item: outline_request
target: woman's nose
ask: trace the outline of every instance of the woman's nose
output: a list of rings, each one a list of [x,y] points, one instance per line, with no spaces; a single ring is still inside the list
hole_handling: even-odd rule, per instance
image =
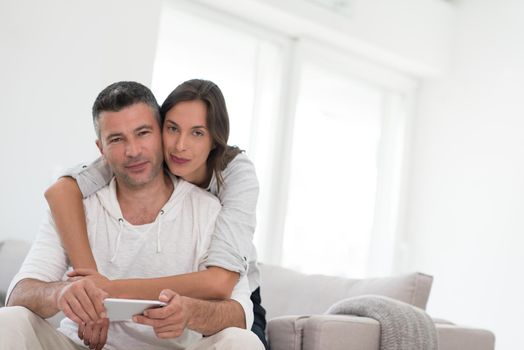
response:
[[[186,149],[186,146],[185,137],[181,135],[177,138],[176,142],[175,147],[177,151],[182,151]]]

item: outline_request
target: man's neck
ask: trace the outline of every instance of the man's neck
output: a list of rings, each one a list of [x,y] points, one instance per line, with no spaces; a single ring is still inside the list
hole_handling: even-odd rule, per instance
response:
[[[139,187],[132,187],[126,186],[123,182],[116,179],[116,184],[117,198],[124,218],[130,223],[134,225],[141,225],[153,222],[156,218],[161,209],[169,199],[174,189],[173,183],[170,177],[165,172],[161,172],[157,177],[147,184]]]

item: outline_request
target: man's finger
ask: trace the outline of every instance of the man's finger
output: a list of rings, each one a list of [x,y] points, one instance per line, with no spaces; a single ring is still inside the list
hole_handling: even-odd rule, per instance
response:
[[[102,319],[106,317],[106,310],[103,304],[104,297],[108,294],[104,292],[103,292],[99,289],[93,286],[86,286],[85,290],[86,290],[87,294],[93,305],[96,313],[98,317]]]
[[[76,297],[82,306],[85,311],[89,316],[90,320],[94,322],[100,318],[94,306],[94,302],[88,294],[88,291],[95,286],[89,285],[85,286],[83,285],[78,288],[75,294]]]
[[[133,322],[141,324],[146,325],[153,327],[156,325],[157,320],[151,319],[147,317],[140,315],[136,315],[132,317]]]
[[[63,300],[63,301],[59,306],[60,310],[64,313],[66,317],[70,318],[71,320],[77,324],[82,324],[84,323],[82,319],[77,315],[74,312],[65,300]]]
[[[172,316],[172,315],[180,313],[181,309],[181,308],[175,306],[169,305],[167,305],[163,307],[153,308],[145,310],[143,314],[147,317],[153,319],[165,319]]]
[[[79,339],[83,340],[84,335],[85,325],[84,323],[80,323],[79,325],[78,323],[78,335]]]
[[[179,327],[184,323],[182,318],[177,316],[177,317],[172,316],[164,319],[155,319],[151,318],[141,315],[137,315],[132,318],[134,322],[150,326],[156,329],[164,327]]]
[[[87,323],[92,320],[88,314],[87,314],[82,305],[76,298],[74,295],[67,295],[69,296],[65,296],[65,300],[72,311],[76,315],[81,318],[82,322]]]
[[[92,337],[93,327],[93,323],[89,322],[91,323],[86,324],[84,330],[84,335],[83,333],[84,338],[83,340],[85,345],[89,346]]]
[[[70,283],[78,281],[82,279],[84,277],[71,277],[67,279],[67,282],[71,282]]]
[[[109,319],[105,318],[102,321],[102,325],[100,333],[100,337],[99,342],[96,348],[96,350],[101,350],[104,346],[107,340],[108,331],[109,327]]]
[[[157,319],[164,319],[172,316],[173,315],[182,313],[182,306],[180,297],[177,295],[175,295],[166,306],[155,308],[151,308],[144,311],[144,315],[147,317]]]
[[[156,334],[166,333],[173,332],[181,334],[183,332],[184,328],[179,324],[170,324],[163,326],[154,328]]]
[[[90,344],[89,345],[91,349],[95,349],[98,346],[100,333],[101,329],[101,320],[100,320],[96,322],[95,322],[92,327],[91,337],[89,341]]]
[[[176,321],[173,321],[169,319],[154,319],[141,315],[136,315],[134,316],[133,317],[133,321],[140,324],[147,325],[153,327],[153,328],[167,326],[165,325],[176,323]]]
[[[175,292],[169,289],[165,289],[161,291],[159,295],[159,301],[166,302],[164,303],[169,303],[173,297],[174,298],[177,294]]]
[[[169,331],[167,332],[155,333],[158,338],[165,339],[169,339],[176,338],[182,335],[182,332],[176,331]]]
[[[153,327],[156,329],[164,327],[176,327],[182,324],[183,322],[181,318],[179,317],[168,317],[170,318],[160,319],[153,319],[154,321]]]

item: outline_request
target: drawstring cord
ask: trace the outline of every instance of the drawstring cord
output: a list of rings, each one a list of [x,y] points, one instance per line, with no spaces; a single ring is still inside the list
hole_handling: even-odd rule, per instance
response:
[[[110,261],[112,264],[116,259],[120,243],[122,232],[123,232],[124,222],[123,218],[119,218],[118,220],[119,224],[119,229],[117,237],[116,245],[115,249],[114,254]]]
[[[157,253],[163,252],[162,251],[160,239],[161,227],[162,221],[162,217],[164,213],[164,211],[162,208],[160,211],[159,220],[157,228]]]
[[[124,221],[123,217],[118,219],[119,225],[119,230],[117,236],[116,244],[115,249],[113,256],[109,262],[114,263],[116,259],[118,252],[122,234],[124,226]],[[163,211],[165,210],[160,210],[156,237],[157,235],[157,253],[161,253],[162,251],[160,236],[162,225],[162,217],[165,212]]]

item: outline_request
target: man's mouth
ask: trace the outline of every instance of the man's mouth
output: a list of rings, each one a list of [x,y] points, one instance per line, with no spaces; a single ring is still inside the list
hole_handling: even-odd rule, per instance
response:
[[[141,171],[145,169],[148,163],[147,161],[139,161],[141,162],[137,162],[125,165],[125,168],[132,171],[133,172],[137,172]]]

